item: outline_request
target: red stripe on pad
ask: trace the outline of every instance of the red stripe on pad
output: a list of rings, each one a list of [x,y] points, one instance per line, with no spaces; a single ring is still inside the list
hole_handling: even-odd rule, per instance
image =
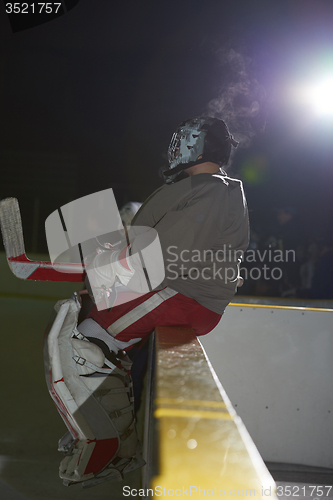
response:
[[[100,472],[109,464],[116,454],[118,450],[119,442],[119,438],[109,438],[111,439],[97,440],[90,458],[84,473],[85,475],[91,473],[96,474]]]
[[[128,245],[122,249],[119,255],[119,256],[118,260],[121,265],[125,268],[129,270],[131,270],[127,263],[126,256],[127,248],[130,246]]]

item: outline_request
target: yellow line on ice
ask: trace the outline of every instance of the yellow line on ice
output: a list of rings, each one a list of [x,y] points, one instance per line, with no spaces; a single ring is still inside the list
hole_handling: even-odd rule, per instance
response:
[[[306,307],[286,306],[267,305],[259,304],[250,304],[234,303],[230,303],[229,306],[238,307],[258,308],[277,309],[289,310],[308,311],[329,312],[333,313],[333,309],[323,308],[310,308]]]
[[[234,418],[227,412],[195,410],[180,409],[172,408],[159,408],[155,410],[154,415],[156,418],[169,417],[193,418],[202,419],[228,420],[232,420]]]
[[[193,400],[189,400],[181,398],[156,398],[155,401],[156,405],[176,405],[193,406],[206,407],[217,408],[221,408],[225,409],[226,408],[226,404],[224,402],[220,401]]]

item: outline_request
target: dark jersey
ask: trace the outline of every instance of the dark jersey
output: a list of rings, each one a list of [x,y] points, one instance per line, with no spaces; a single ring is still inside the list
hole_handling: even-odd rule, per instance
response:
[[[196,301],[212,311],[222,314],[225,308],[235,294],[242,255],[248,244],[249,232],[247,207],[241,181],[230,178],[222,174],[211,174],[205,173],[192,176],[170,185],[165,185],[158,189],[148,198],[132,221],[132,225],[154,227],[158,233],[163,253],[165,268],[165,278],[162,285],[167,286]]]

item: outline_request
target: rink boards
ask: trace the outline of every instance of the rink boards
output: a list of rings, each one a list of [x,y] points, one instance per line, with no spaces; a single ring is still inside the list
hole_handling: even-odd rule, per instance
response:
[[[186,496],[186,493],[195,499],[204,496],[254,496],[261,499],[269,490],[271,498],[275,499],[275,484],[243,424],[235,411],[214,372],[200,342],[191,328],[171,327],[157,327],[155,333],[156,355],[154,414],[156,428],[155,432],[157,445],[156,459],[158,463],[157,472],[149,484],[153,491],[165,491],[167,496]]]
[[[332,360],[333,348],[333,309],[310,307],[294,307],[279,305],[270,305],[266,299],[266,304],[235,303],[228,306],[219,325],[210,334],[200,338],[209,358],[233,405],[242,419],[264,460],[268,462],[279,462],[333,468],[332,446],[333,442],[333,364]]]

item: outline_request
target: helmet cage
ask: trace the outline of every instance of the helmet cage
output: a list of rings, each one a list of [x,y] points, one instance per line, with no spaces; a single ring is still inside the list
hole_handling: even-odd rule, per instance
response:
[[[191,119],[181,123],[172,137],[168,150],[169,169],[163,172],[171,181],[181,171],[200,163],[209,162],[216,163],[221,166],[228,163],[231,150],[231,146],[237,147],[238,143],[232,138],[226,125],[222,120],[215,118],[203,116]]]
[[[168,157],[170,168],[171,170],[180,164],[187,164],[196,161],[204,152],[205,140],[207,132],[200,129],[204,122],[204,120],[193,120],[179,127],[172,137],[168,150]]]

